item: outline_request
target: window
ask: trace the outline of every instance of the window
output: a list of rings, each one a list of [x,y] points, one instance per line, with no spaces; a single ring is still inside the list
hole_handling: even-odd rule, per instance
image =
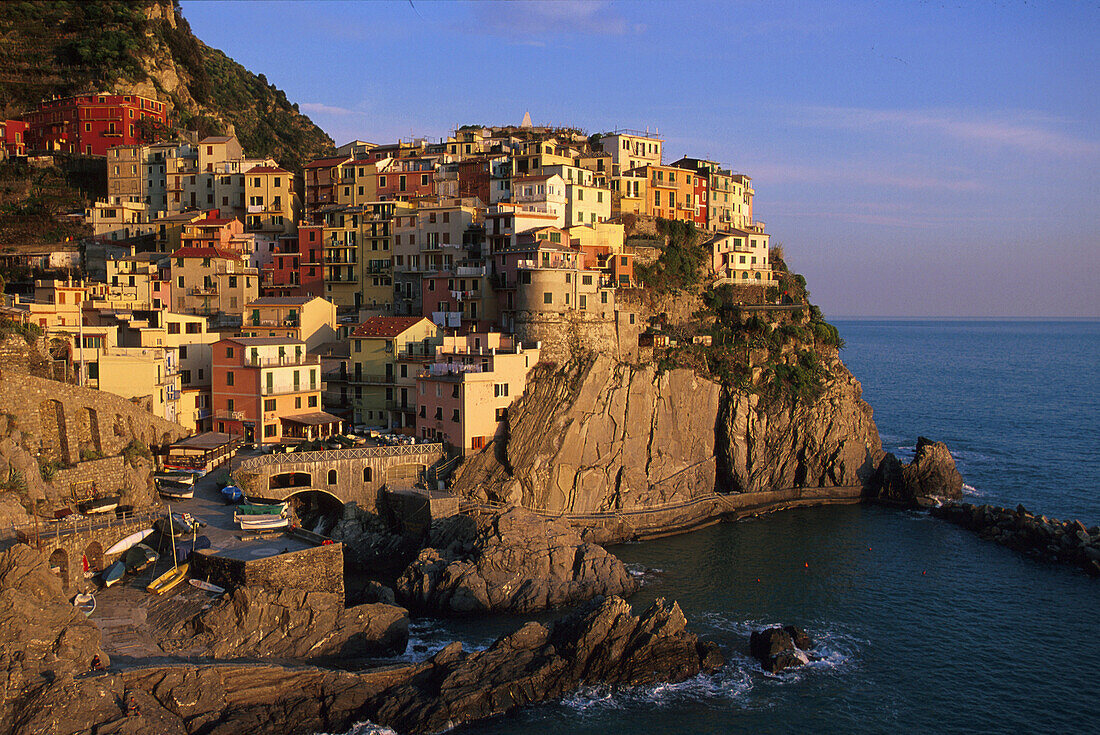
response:
[[[227,402],[227,411],[232,412],[234,411],[234,399],[228,399]]]
[[[271,438],[276,436],[276,427],[273,423],[264,425],[263,434],[265,438]]]
[[[337,472],[334,468],[333,470],[329,470],[327,477],[327,481],[329,485],[335,485],[337,482]]]
[[[636,314],[633,313],[629,314],[629,324],[634,325],[635,323],[635,315]]]
[[[582,285],[592,285],[593,281],[593,277],[590,275],[582,275]]]
[[[495,417],[497,421],[501,421],[506,419],[507,415],[507,407],[498,407],[495,412]]]
[[[509,383],[501,383],[499,384],[494,384],[494,397],[507,397],[509,394]]]
[[[367,483],[372,482],[372,468],[368,466],[369,467],[364,467],[363,472],[363,482]]]
[[[442,420],[443,416],[442,415],[442,407],[436,407],[434,417],[437,420]]]
[[[544,292],[544,304],[551,305],[553,302],[552,292]]]
[[[181,373],[181,382],[188,385],[191,381],[191,375],[190,370],[182,370]]]
[[[179,355],[180,359],[187,359],[187,346],[180,346],[179,351]]]
[[[307,403],[308,407],[317,407],[318,403],[317,396],[313,395],[308,397]]]
[[[231,371],[226,371],[226,386],[234,386],[234,373]]]
[[[276,399],[266,399],[264,402],[264,412],[272,412],[276,410]]]
[[[173,322],[167,324],[167,334],[180,334],[180,323]]]
[[[601,303],[606,304],[608,303],[608,292],[606,291],[601,291]]]
[[[295,396],[295,409],[301,409],[302,405],[301,396]]]
[[[586,300],[586,295],[582,294],[579,297],[579,309],[587,309]]]
[[[453,409],[451,419],[452,422],[458,423],[460,420],[460,414],[458,409]]]

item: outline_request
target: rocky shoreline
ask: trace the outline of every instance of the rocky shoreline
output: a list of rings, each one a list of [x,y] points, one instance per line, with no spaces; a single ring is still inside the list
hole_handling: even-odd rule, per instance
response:
[[[1021,504],[1014,511],[1003,507],[966,503],[950,502],[931,509],[932,515],[971,530],[984,539],[993,541],[1035,558],[1076,566],[1093,576],[1100,576],[1100,526],[1086,527],[1080,520],[1062,521],[1031,513]]]

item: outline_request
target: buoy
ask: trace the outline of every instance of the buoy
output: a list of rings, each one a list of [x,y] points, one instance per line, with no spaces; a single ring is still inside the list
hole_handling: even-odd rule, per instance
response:
[[[872,551],[872,547],[868,547],[868,551]]]
[[[922,576],[926,575],[927,572],[926,571],[922,571]]]
[[[809,568],[808,562],[807,562],[804,564],[805,568]]]

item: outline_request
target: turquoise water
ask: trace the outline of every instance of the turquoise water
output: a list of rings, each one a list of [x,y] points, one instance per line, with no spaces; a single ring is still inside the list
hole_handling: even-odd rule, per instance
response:
[[[678,600],[697,631],[720,644],[730,660],[724,672],[680,684],[621,692],[583,691],[567,700],[461,730],[485,734],[817,732],[866,733],[926,732],[953,733],[1057,732],[1095,729],[1100,710],[1100,582],[1076,570],[1036,562],[923,514],[872,507],[836,507],[791,511],[680,536],[613,549],[646,583],[631,602],[642,607],[658,595]],[[918,433],[946,441],[956,454],[970,493],[985,502],[1015,506],[1019,501],[1039,512],[1100,523],[1100,324],[1020,322],[840,322],[845,361],[862,383],[888,450],[910,453]],[[797,672],[767,677],[744,656],[749,630],[773,623],[801,624],[818,639],[825,659]],[[518,620],[418,625],[415,634],[433,648],[454,637],[480,647]]]

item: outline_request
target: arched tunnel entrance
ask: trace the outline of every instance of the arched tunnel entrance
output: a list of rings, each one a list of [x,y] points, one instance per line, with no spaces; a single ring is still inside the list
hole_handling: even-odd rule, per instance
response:
[[[299,520],[301,527],[327,536],[338,521],[343,517],[344,505],[340,499],[324,491],[312,490],[305,490],[293,494],[288,499],[291,508]]]
[[[269,480],[269,489],[282,489],[298,487],[310,487],[312,484],[312,477],[311,473],[305,472],[288,472],[279,474],[272,475]]]
[[[68,590],[69,586],[68,561],[68,555],[64,548],[57,548],[50,556],[48,562],[50,571],[59,577],[62,583],[63,590]]]
[[[92,574],[103,571],[104,567],[104,555],[102,545],[97,541],[92,541],[84,550],[82,562],[83,572]]]

